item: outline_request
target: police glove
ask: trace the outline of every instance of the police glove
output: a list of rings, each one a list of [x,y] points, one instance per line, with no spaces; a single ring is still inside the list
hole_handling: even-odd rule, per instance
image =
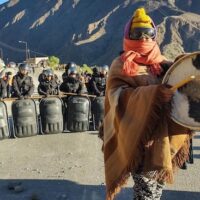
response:
[[[101,96],[105,96],[105,92],[103,90],[101,93]]]
[[[48,92],[46,95],[45,93],[45,98],[50,97],[50,94]]]
[[[27,99],[31,96],[27,95],[26,95],[25,94],[24,99]]]
[[[25,97],[21,95],[20,97],[19,95],[19,100],[23,100],[24,98]]]
[[[104,92],[102,92],[104,91],[100,92],[97,96],[104,96]]]

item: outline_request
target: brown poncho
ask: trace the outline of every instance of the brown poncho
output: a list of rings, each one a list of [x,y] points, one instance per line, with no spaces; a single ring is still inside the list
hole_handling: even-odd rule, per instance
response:
[[[167,107],[160,96],[163,86],[158,84],[158,80],[148,73],[148,69],[144,66],[140,66],[138,75],[133,77],[122,74],[122,70],[123,64],[120,58],[116,58],[113,62],[110,70],[107,85],[105,103],[105,115],[102,129],[100,133],[104,142],[103,147],[105,167],[105,174],[107,194],[106,200],[112,200],[115,194],[120,191],[120,187],[125,183],[131,172],[135,172],[142,167],[142,173],[148,177],[153,178],[159,181],[164,181],[168,183],[173,183],[173,171],[177,166],[181,166],[188,156],[188,146],[189,130],[169,120],[167,113]]]

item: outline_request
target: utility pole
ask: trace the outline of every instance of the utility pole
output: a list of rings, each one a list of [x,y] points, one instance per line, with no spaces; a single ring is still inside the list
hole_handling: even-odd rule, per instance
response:
[[[1,47],[0,49],[1,55],[0,53],[1,56],[2,61],[3,59],[3,49]]]
[[[28,49],[28,59],[30,59],[31,58],[30,53],[30,49]]]

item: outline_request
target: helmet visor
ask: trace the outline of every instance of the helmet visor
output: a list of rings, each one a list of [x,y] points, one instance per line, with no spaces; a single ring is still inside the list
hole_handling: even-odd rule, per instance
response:
[[[19,70],[21,74],[27,74],[28,73],[30,69],[28,65],[26,64],[22,64],[19,66]]]
[[[76,67],[70,67],[68,70],[68,75],[77,74],[77,70]]]

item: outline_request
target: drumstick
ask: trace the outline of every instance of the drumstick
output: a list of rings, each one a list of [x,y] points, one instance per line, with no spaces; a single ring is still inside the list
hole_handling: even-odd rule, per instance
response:
[[[171,89],[171,90],[175,92],[176,90],[186,84],[195,79],[200,77],[198,74],[198,76],[192,75],[190,76],[185,79],[184,79],[177,83],[169,89]]]

